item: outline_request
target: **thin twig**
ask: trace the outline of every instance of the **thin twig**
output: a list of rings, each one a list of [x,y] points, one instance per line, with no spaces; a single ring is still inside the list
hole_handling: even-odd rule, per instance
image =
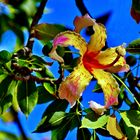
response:
[[[33,19],[30,29],[30,33],[26,47],[30,48],[32,50],[33,45],[34,41],[34,36],[32,30],[32,29],[38,22],[43,14],[44,9],[48,0],[42,0],[39,7],[38,8],[38,9]]]

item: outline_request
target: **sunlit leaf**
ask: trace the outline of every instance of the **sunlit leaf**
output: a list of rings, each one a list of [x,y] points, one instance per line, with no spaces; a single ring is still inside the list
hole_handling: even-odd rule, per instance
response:
[[[81,128],[90,128],[94,129],[101,128],[106,124],[108,120],[108,116],[106,115],[102,115],[104,116],[99,117],[97,120],[93,121],[85,117],[84,117],[82,121],[82,125]]]
[[[56,85],[53,84],[49,82],[44,82],[43,85],[47,91],[51,94],[55,94],[56,90]]]
[[[58,24],[47,24],[43,23],[43,24],[36,25],[33,30],[34,30],[34,36],[38,39],[45,43],[48,41],[52,40],[57,34],[61,32],[66,30],[67,29],[63,26]]]
[[[124,134],[123,134],[119,125],[115,116],[109,116],[107,124],[107,129],[111,135],[115,136],[116,138],[121,139],[124,137]]]
[[[18,94],[17,89],[18,91],[18,84],[19,82],[18,81],[14,81],[13,84],[13,88],[12,93],[13,91],[12,96],[13,96],[12,101],[12,106],[14,109],[14,110],[18,112],[20,109],[18,102],[17,96]]]
[[[18,87],[18,92],[17,97],[19,106],[21,110],[26,116],[27,118],[28,116],[31,112],[37,103],[38,97],[38,95],[36,87],[35,82],[31,81],[20,81]]]
[[[140,54],[140,39],[137,39],[129,43],[128,47],[127,45],[126,51],[132,54]]]

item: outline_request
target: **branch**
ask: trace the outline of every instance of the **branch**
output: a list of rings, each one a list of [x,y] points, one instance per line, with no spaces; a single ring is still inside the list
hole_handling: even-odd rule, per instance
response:
[[[92,17],[85,6],[83,2],[83,0],[75,0],[76,4],[76,5],[83,16],[86,14],[87,14],[91,17]]]
[[[44,9],[48,0],[42,0],[39,7],[38,8],[38,9],[33,19],[30,29],[30,33],[26,47],[30,48],[32,50],[33,45],[34,41],[34,36],[32,30],[33,27],[37,24],[38,24],[38,22],[43,14]]]
[[[30,80],[34,81],[38,83],[49,82],[54,83],[52,82],[56,82],[56,79],[52,79],[45,77],[47,78],[40,78],[32,75],[24,76],[23,77],[15,75],[11,75],[11,77],[15,80],[26,81]]]
[[[11,107],[11,110],[13,117],[14,115],[14,119],[17,124],[18,127],[21,133],[22,138],[20,139],[24,140],[28,140],[28,139],[24,130],[20,121],[18,117],[18,113],[15,111],[13,107]]]

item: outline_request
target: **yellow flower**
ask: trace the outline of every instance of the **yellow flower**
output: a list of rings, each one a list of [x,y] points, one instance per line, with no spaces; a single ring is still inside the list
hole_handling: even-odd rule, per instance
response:
[[[59,96],[62,99],[66,99],[71,105],[72,106],[74,105],[77,99],[79,99],[82,94],[82,93],[93,77],[97,79],[98,83],[101,87],[105,95],[105,105],[101,106],[96,103],[92,101],[89,102],[91,108],[98,113],[101,114],[103,113],[105,109],[109,108],[112,105],[116,105],[118,102],[118,95],[120,91],[118,84],[111,74],[110,72],[114,72],[127,71],[129,70],[129,66],[127,65],[124,57],[125,53],[125,49],[123,44],[117,47],[111,48],[106,49],[105,51],[101,51],[101,50],[105,45],[106,35],[106,31],[105,27],[101,24],[96,23],[94,19],[91,18],[87,15],[84,16],[80,17],[76,17],[74,21],[75,28],[74,31],[68,31],[62,32],[55,37],[53,43],[53,47],[49,55],[50,55],[51,58],[56,60],[62,63],[64,62],[63,58],[58,55],[56,51],[57,46],[59,45],[63,47],[66,47],[70,45],[74,46],[75,48],[79,50],[80,56],[80,61],[77,67],[75,67],[73,71],[60,85],[59,90],[58,88]],[[81,37],[79,33],[83,28],[87,27],[89,26],[93,26],[94,34],[90,36],[90,40],[88,43]]]

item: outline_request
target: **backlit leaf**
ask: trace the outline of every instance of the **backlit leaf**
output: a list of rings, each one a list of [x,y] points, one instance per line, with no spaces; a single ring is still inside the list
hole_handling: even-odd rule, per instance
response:
[[[101,128],[106,124],[108,120],[108,116],[106,115],[104,115],[100,117],[95,121],[93,121],[85,117],[84,117],[82,121],[82,125],[81,128],[90,128],[94,129]]]
[[[58,24],[47,24],[43,23],[43,24],[36,25],[33,30],[34,30],[34,36],[38,39],[45,43],[48,41],[52,40],[57,34],[61,32],[66,30],[67,29],[63,26]]]
[[[123,134],[119,125],[115,116],[109,116],[107,124],[107,129],[111,135],[117,137],[115,138],[122,139],[124,136],[124,134]]]
[[[37,103],[38,97],[38,95],[36,87],[35,82],[31,81],[20,81],[18,87],[18,92],[17,97],[19,106],[21,110],[26,116],[27,118],[28,116],[31,112]]]
[[[128,47],[127,45],[126,51],[132,54],[140,54],[140,39],[137,39],[129,43]]]
[[[55,94],[56,90],[56,85],[53,84],[49,82],[45,82],[44,84],[43,82],[43,85],[47,91],[51,94]]]

